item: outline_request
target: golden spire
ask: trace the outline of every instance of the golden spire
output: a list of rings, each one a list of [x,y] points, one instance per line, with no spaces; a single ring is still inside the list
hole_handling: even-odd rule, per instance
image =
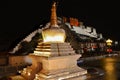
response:
[[[54,2],[51,9],[51,27],[58,27],[57,23],[57,19],[56,8],[56,2]]]

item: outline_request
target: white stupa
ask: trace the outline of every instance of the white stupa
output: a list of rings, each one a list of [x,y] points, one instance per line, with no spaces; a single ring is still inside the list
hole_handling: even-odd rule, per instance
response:
[[[53,5],[52,4],[51,15],[51,24],[48,28],[44,29],[43,28],[42,34],[43,38],[43,42],[38,43],[38,45],[35,49],[34,53],[30,54],[29,56],[32,60],[32,66],[25,68],[24,69],[21,73],[22,76],[27,80],[84,80],[86,78],[85,74],[87,74],[87,70],[84,69],[77,66],[77,59],[81,57],[81,55],[80,54],[76,54],[72,47],[71,47],[70,43],[66,43],[65,41],[66,35],[64,29],[61,29],[57,24],[56,6],[56,5],[55,1]]]

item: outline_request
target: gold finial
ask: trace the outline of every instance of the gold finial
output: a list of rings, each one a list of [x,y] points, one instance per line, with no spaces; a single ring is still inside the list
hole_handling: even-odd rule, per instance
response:
[[[51,9],[51,28],[53,26],[54,27],[58,27],[57,23],[57,19],[56,8],[56,2],[54,2]]]

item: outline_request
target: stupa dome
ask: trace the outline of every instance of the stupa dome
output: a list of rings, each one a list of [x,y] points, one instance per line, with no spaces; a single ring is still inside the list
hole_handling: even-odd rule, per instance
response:
[[[43,41],[46,42],[56,42],[54,43],[59,42],[64,42],[66,37],[65,32],[64,30],[58,27],[50,27],[52,28],[48,28],[42,31]]]
[[[66,35],[64,29],[62,29],[58,26],[57,21],[56,8],[56,4],[55,2],[52,6],[51,11],[51,19],[50,26],[42,31],[43,41],[46,42],[55,42],[53,43],[60,42],[64,42],[65,40]]]

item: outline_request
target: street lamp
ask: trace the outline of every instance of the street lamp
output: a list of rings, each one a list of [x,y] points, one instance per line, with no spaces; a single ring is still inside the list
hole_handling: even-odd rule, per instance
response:
[[[107,46],[111,46],[113,41],[111,39],[107,39],[109,40],[106,40]]]
[[[112,52],[112,49],[110,47],[112,46],[112,42],[114,42],[110,39],[107,39],[106,41],[107,47],[108,45],[107,52],[111,53],[109,52]]]

